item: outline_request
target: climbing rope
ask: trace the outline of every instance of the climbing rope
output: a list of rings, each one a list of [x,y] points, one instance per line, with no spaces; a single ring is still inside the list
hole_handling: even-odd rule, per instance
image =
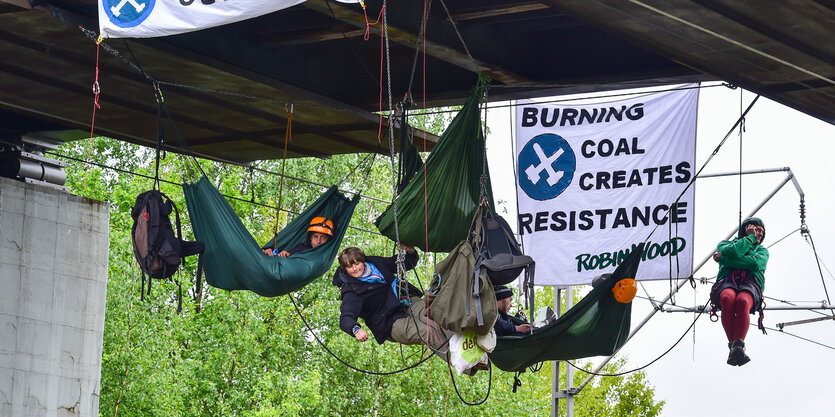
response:
[[[101,38],[98,38],[96,42],[96,55],[95,78],[92,86],[92,90],[94,97],[90,133],[90,137],[88,141],[87,163],[85,165],[85,172],[83,184],[86,191],[87,178],[89,169],[89,164],[92,152],[92,143],[94,132],[96,110],[100,108],[99,100],[101,91],[99,81],[99,60],[100,54]]]
[[[463,38],[459,30],[455,21],[445,3],[444,0],[440,0],[441,4],[444,9],[448,19],[452,26],[467,55],[470,62],[473,67],[473,72],[480,74],[480,69],[476,64],[474,59],[469,50],[466,43]]]
[[[477,406],[485,403],[489,397],[491,392],[492,384],[492,364],[488,365],[488,388],[484,398],[478,401],[474,402],[469,402],[463,398],[455,382],[455,378],[452,374],[452,368],[448,361],[448,368],[450,379],[455,391],[459,398],[465,405],[472,406]]]
[[[681,336],[677,340],[676,342],[660,355],[646,364],[642,366],[626,371],[611,374],[607,373],[598,373],[592,372],[577,366],[566,360],[565,362],[574,368],[592,376],[597,376],[616,377],[621,376],[645,369],[665,356],[677,346],[690,331],[704,312],[703,308],[696,316],[692,322]]]
[[[279,230],[279,210],[282,205],[283,191],[284,182],[287,150],[288,144],[292,139],[292,133],[293,103],[288,103],[290,104],[284,108],[287,113],[287,125],[285,131],[285,138],[283,150],[279,191],[279,195],[276,213],[274,243],[273,247],[277,250],[277,238]]]
[[[425,70],[425,35],[427,20],[427,15],[431,9],[432,0],[428,1],[424,0],[424,8],[421,21],[421,24],[418,35],[418,43],[415,48],[415,53],[409,81],[406,91],[407,97],[412,97],[412,88],[417,65],[418,58],[422,48],[424,53],[424,72]],[[424,104],[423,108],[425,109],[425,71],[424,73],[423,85],[424,89],[423,94]]]
[[[696,173],[686,185],[670,207],[666,210],[666,216],[669,217],[670,213],[679,203],[681,199],[689,188],[694,184],[696,179],[700,176],[703,171],[716,155],[730,136],[743,121],[746,115],[748,114],[760,97],[758,94],[751,102],[746,109],[729,130],[707,159],[702,165]],[[649,235],[645,238],[644,242],[648,242],[660,225],[656,224],[656,226],[650,231]]]
[[[288,297],[291,301],[297,314],[302,320],[309,334],[313,336],[314,338],[326,352],[336,359],[345,366],[355,371],[369,375],[382,376],[393,375],[416,367],[427,361],[431,355],[427,355],[416,362],[403,368],[392,371],[385,372],[373,371],[359,368],[349,363],[340,357],[331,350],[328,347],[319,337],[315,331],[314,331],[305,317],[302,313],[292,295],[292,293],[288,292]]]

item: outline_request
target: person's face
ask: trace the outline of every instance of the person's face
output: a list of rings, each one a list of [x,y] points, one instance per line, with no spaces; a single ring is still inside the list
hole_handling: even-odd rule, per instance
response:
[[[758,225],[752,224],[748,224],[745,229],[747,234],[754,234],[758,243],[761,243],[763,238],[764,232],[764,228]]]
[[[319,232],[312,232],[310,238],[310,243],[312,247],[316,247],[327,242],[329,238],[329,235]]]
[[[345,269],[348,274],[353,278],[357,278],[361,277],[364,271],[365,263],[363,262],[353,262],[352,264],[348,265]]]
[[[500,311],[505,314],[509,311],[512,306],[512,297],[510,297],[497,301],[497,306]]]

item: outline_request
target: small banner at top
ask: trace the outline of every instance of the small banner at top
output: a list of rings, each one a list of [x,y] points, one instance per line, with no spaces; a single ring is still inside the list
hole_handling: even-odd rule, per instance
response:
[[[694,177],[698,88],[692,88],[646,95],[615,102],[557,105],[520,101],[517,106],[516,131],[518,226],[525,250],[537,263],[536,285],[557,286],[588,284],[596,277],[613,271],[639,243],[652,234],[645,247],[638,280],[664,279],[690,276],[693,265],[694,189],[691,185],[680,199],[675,202]]]
[[[123,38],[127,37],[138,38],[155,37],[179,34],[245,20],[287,8],[303,2],[305,0],[254,0],[240,1],[208,0],[98,0],[99,14],[100,36],[104,38]]]

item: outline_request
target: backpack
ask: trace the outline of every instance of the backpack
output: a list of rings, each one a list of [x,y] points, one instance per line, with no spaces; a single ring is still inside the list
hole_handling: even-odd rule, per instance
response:
[[[493,285],[505,285],[515,280],[524,270],[525,274],[523,285],[526,306],[531,308],[534,304],[534,295],[535,261],[529,256],[522,253],[521,248],[507,222],[500,216],[487,212],[481,219],[481,244],[476,262],[485,270]]]
[[[486,268],[488,276],[494,285],[505,285],[515,280],[523,270],[526,272],[525,283],[532,282],[535,268],[535,261],[529,256],[523,254],[520,246],[506,221],[501,216],[488,213],[481,218],[482,226],[482,246],[480,254],[483,258],[482,265]]]
[[[482,224],[482,206],[476,212],[468,239],[462,240],[449,254],[444,260],[436,265],[432,281],[427,291],[428,316],[442,327],[457,333],[462,333],[467,330],[474,330],[477,335],[485,335],[492,330],[498,315],[498,310],[493,286],[483,265],[483,258],[477,248],[481,248]]]
[[[182,240],[182,235],[179,214],[176,206],[172,200],[156,189],[140,193],[136,198],[136,202],[131,211],[131,215],[134,220],[131,234],[134,252],[142,273],[142,283],[141,294],[144,301],[145,289],[145,275],[149,276],[147,294],[151,295],[151,279],[169,279],[178,271],[182,260],[187,256],[199,254],[198,261],[196,291],[201,288],[203,242],[196,241],[192,242]],[[182,309],[182,288],[177,280],[179,289],[178,302],[178,313]],[[173,209],[175,214],[176,228],[176,235],[173,228],[169,217]]]
[[[482,268],[476,267],[476,255],[470,240],[463,240],[454,248],[444,260],[436,265],[432,281],[426,293],[428,306],[428,317],[445,329],[458,333],[463,333],[467,330],[474,330],[477,335],[485,335],[492,329],[498,316],[497,304],[493,287]]]

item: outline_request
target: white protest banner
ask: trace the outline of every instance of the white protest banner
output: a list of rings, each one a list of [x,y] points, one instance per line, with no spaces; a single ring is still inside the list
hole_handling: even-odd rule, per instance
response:
[[[673,209],[673,204],[691,181],[695,172],[695,144],[698,88],[650,94],[615,102],[555,105],[521,101],[517,104],[516,133],[518,224],[525,251],[536,260],[536,285],[564,286],[590,283],[596,276],[613,271],[635,245],[645,240],[655,230],[646,245],[637,279],[664,279],[690,276],[693,265],[694,186],[690,186]]]
[[[231,23],[252,18],[290,7],[303,2],[305,0],[250,0],[246,1],[184,0],[98,0],[99,14],[100,36],[104,38],[118,38],[127,37],[140,38],[164,36],[188,32]]]

